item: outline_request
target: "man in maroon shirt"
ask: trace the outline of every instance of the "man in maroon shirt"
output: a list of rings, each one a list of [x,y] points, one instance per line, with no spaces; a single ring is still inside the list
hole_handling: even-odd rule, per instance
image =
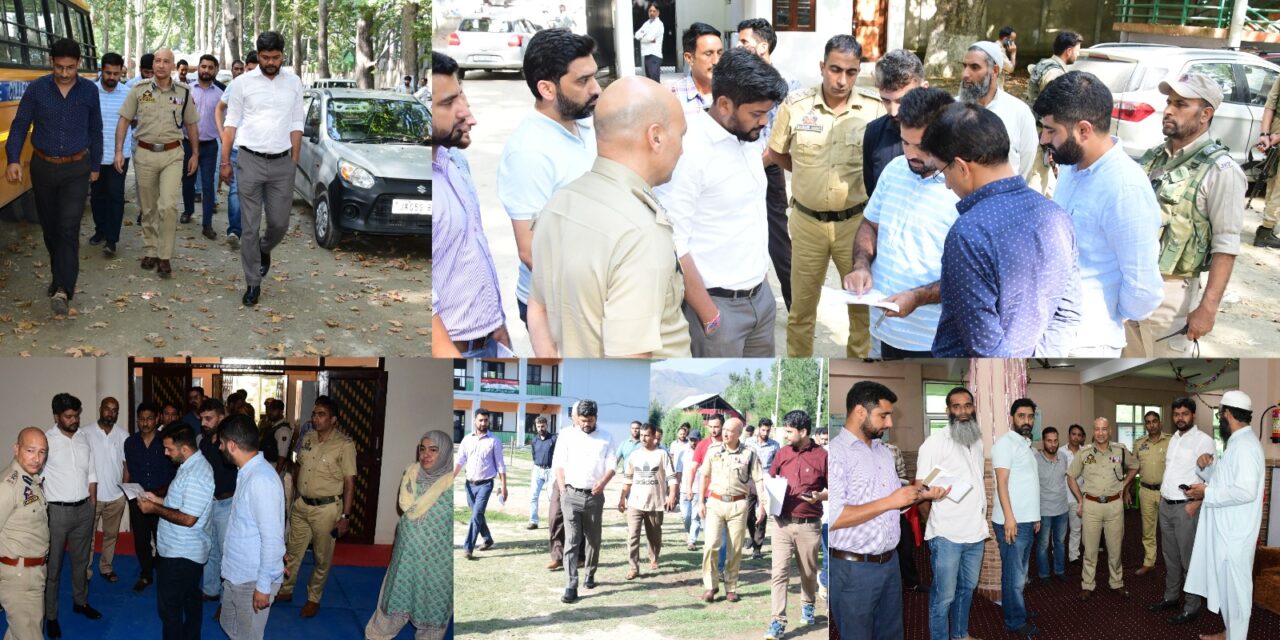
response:
[[[805,411],[795,410],[786,414],[783,419],[785,446],[781,447],[774,458],[769,472],[771,476],[786,479],[787,485],[780,515],[775,517],[775,526],[772,532],[772,619],[765,638],[778,638],[783,635],[787,621],[786,610],[790,560],[794,557],[799,570],[802,596],[802,622],[807,625],[815,624],[814,610],[822,535],[821,530],[822,508],[819,503],[827,498],[827,451],[812,440],[813,422]]]

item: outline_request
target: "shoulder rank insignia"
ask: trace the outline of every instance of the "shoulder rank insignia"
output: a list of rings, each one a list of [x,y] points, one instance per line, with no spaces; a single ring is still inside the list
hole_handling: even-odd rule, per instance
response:
[[[1088,455],[1087,455],[1084,461],[1084,464],[1092,464],[1096,462],[1094,455],[1092,453]]]

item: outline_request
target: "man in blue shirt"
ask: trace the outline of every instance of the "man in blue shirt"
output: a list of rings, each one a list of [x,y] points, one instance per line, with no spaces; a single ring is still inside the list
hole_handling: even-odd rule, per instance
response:
[[[536,434],[532,437],[531,445],[534,467],[531,479],[531,505],[530,522],[526,529],[537,529],[539,522],[539,500],[542,489],[551,478],[551,467],[557,435],[548,433],[548,420],[543,416],[538,416],[535,420]]]
[[[198,448],[211,467],[214,479],[214,495],[209,521],[212,542],[203,574],[202,587],[205,600],[218,600],[222,593],[222,562],[225,557],[223,543],[232,509],[232,500],[237,484],[237,472],[235,466],[220,453],[221,440],[220,427],[227,419],[226,410],[220,399],[208,398],[202,402],[199,411],[202,430],[198,439]]]
[[[157,432],[161,411],[159,406],[149,400],[138,404],[136,412],[138,430],[124,442],[125,464],[124,482],[139,484],[143,489],[156,495],[163,495],[175,474],[175,468],[170,458],[165,455],[163,440]],[[140,576],[132,589],[136,592],[141,592],[152,583],[155,572],[155,557],[153,547],[156,541],[158,516],[142,512],[138,499],[129,500],[130,516],[130,526],[133,533],[135,551],[140,567]]]
[[[132,152],[131,131],[126,134],[124,171],[116,171],[114,164],[114,135],[120,107],[129,90],[120,82],[124,71],[124,60],[119,53],[105,53],[101,62],[101,75],[97,84],[103,131],[103,155],[99,171],[100,179],[92,183],[90,199],[95,229],[89,243],[96,246],[104,243],[104,252],[108,258],[115,254],[123,218],[125,177]]]
[[[932,349],[934,357],[1028,357],[1034,355],[1064,355],[1078,322],[1078,274],[1073,227],[1065,211],[1027,186],[1008,162],[1009,138],[1002,120],[995,114],[975,104],[959,103],[949,106],[926,131],[920,146],[942,172],[947,185],[962,200],[956,205],[960,215],[944,242],[939,297],[943,307]]]
[[[79,229],[90,182],[97,181],[103,153],[102,120],[97,88],[93,82],[78,76],[81,60],[81,47],[72,39],[61,39],[53,44],[49,52],[53,73],[32,81],[23,94],[9,131],[6,146],[8,161],[5,176],[10,183],[21,183],[23,179],[21,155],[30,128],[33,153],[30,165],[32,187],[45,246],[49,254],[52,279],[47,290],[54,315],[68,315],[70,301],[75,294],[79,265]]]

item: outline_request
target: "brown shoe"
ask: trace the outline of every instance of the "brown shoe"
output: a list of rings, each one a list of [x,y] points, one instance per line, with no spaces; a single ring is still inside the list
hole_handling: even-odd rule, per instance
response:
[[[726,601],[735,603],[739,602],[741,598],[736,592],[732,591],[728,591],[726,595]]]
[[[562,562],[553,560],[546,566],[547,570],[551,571],[555,571],[562,570]]]
[[[1148,573],[1155,568],[1152,566],[1148,566],[1144,565],[1135,572],[1135,576],[1142,576]]]
[[[274,600],[274,604],[288,603],[292,602],[293,597],[292,593],[278,593]]]
[[[1129,598],[1129,593],[1127,589],[1123,587],[1119,588],[1109,589],[1112,593],[1122,598]]]
[[[212,619],[217,622],[220,618],[221,609],[222,609],[221,605],[219,605],[214,614]]]
[[[304,618],[310,618],[315,616],[318,612],[319,608],[319,603],[308,601],[301,610],[300,616]]]
[[[141,262],[141,268],[145,270],[153,269],[156,267],[158,260],[157,258],[148,256],[143,258]]]
[[[714,589],[712,590],[705,591],[701,597],[701,600],[705,602],[710,603],[714,601],[714,598],[717,592],[718,591]]]
[[[169,278],[172,274],[172,268],[169,260],[165,259],[159,259],[156,267],[157,275],[162,278]]]
[[[1086,590],[1081,591],[1079,598],[1079,600],[1084,601],[1088,600],[1093,594],[1093,590]]]
[[[636,578],[639,574],[638,569],[631,569],[626,576],[625,580],[632,580]]]

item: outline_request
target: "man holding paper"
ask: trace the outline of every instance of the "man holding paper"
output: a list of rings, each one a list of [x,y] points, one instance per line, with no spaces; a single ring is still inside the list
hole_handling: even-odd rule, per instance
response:
[[[772,602],[772,619],[765,636],[766,640],[775,640],[783,635],[787,622],[786,610],[789,581],[789,565],[794,555],[800,576],[803,624],[810,625],[815,623],[814,613],[821,538],[822,501],[826,499],[827,481],[827,452],[810,438],[813,427],[811,417],[805,411],[793,410],[783,417],[784,435],[787,446],[779,449],[773,458],[766,481],[770,514],[775,515],[771,546],[772,556],[771,584]],[[784,483],[784,490],[776,493],[770,485]],[[780,506],[774,502],[779,492],[783,496]]]
[[[1002,609],[1006,629],[1029,637],[1038,634],[1038,628],[1029,622],[1023,595],[1034,534],[1040,531],[1040,514],[1039,471],[1030,443],[1035,421],[1036,405],[1031,399],[1021,398],[1013,402],[1010,412],[1010,430],[992,446],[992,464],[996,479],[996,493],[998,504],[993,507],[992,522],[1002,561]]]

